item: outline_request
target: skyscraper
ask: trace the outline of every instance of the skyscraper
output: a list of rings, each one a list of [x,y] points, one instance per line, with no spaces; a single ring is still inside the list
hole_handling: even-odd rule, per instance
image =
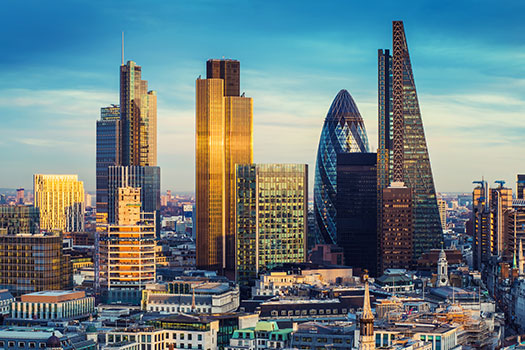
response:
[[[517,189],[516,198],[519,199],[524,199],[525,181],[525,174],[518,174],[517,177]]]
[[[0,205],[0,233],[4,229],[6,234],[19,234],[17,233],[34,234],[39,233],[40,217],[38,208],[31,206],[18,205],[14,206],[10,205]]]
[[[446,201],[442,199],[438,199],[437,201],[440,218],[442,229],[444,232],[446,229],[446,221],[447,213],[446,211],[447,207],[447,203]]]
[[[336,208],[335,204],[337,191],[337,171],[336,166],[338,154],[356,152],[369,152],[368,140],[363,120],[353,99],[346,90],[341,90],[334,99],[325,119],[318,148],[315,173],[314,194],[314,210],[318,229],[316,243],[335,244],[337,240],[336,225]]]
[[[147,283],[155,282],[156,267],[155,263],[155,213],[144,213],[141,209],[140,189],[131,187],[125,187],[118,190],[117,203],[117,214],[116,223],[97,226],[100,247],[99,262],[99,282],[102,289],[103,299],[107,302],[118,302],[133,304],[140,304],[142,290]]]
[[[308,178],[308,166],[304,164],[251,164],[247,165],[237,165],[236,184],[236,234],[237,240],[236,279],[244,293],[251,287],[261,271],[267,271],[280,264],[291,262],[304,262],[306,255],[307,222]]]
[[[235,95],[227,95],[225,86],[233,86],[237,84],[230,85],[230,81],[239,81],[238,61],[227,60],[224,64],[230,68],[224,70],[224,75],[221,75],[220,60],[218,72],[211,71],[217,66],[217,60],[212,60],[207,63],[208,70],[207,75],[214,78],[196,80],[196,208],[197,266],[206,269],[235,271],[235,164],[251,164],[253,160],[253,102],[251,98]],[[236,90],[232,88],[227,92],[233,94]]]
[[[343,153],[337,155],[337,190],[336,201],[337,215],[336,219],[337,227],[337,245],[343,249],[345,264],[357,268],[368,269],[372,275],[377,276],[377,198],[376,177],[377,171],[376,164],[377,158],[376,153]]]
[[[51,230],[56,229],[68,232],[76,232],[84,230],[84,191],[83,182],[78,180],[77,175],[52,175],[34,174],[34,195],[35,207],[39,208],[40,212],[40,229],[45,230]]]
[[[240,96],[240,62],[236,60],[226,59],[228,60],[211,59],[207,61],[207,79],[224,79],[224,96]]]
[[[155,91],[148,91],[148,82],[141,79],[141,66],[136,65],[134,61],[128,61],[126,65],[120,65],[120,104],[121,128],[121,165],[155,166],[157,162],[157,97]]]
[[[97,121],[96,150],[96,209],[97,215],[104,221],[108,217],[102,218],[101,215],[107,216],[108,196],[108,166],[120,165],[121,142],[120,133],[121,126],[120,119],[120,108],[116,105],[101,108],[101,119]]]
[[[403,183],[412,190],[414,210],[414,257],[418,258],[422,253],[438,246],[442,236],[441,226],[430,162],[411,64],[403,25],[403,21],[393,21],[393,57],[388,50],[378,50],[378,61],[379,142],[378,153],[378,192],[380,201],[381,191],[394,181]]]

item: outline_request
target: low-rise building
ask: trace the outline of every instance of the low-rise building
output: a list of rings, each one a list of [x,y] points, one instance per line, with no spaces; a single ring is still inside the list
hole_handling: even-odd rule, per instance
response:
[[[451,325],[439,322],[433,323],[419,323],[408,322],[404,323],[386,324],[375,327],[374,331],[376,343],[376,347],[388,347],[395,345],[396,339],[409,338],[432,343],[432,350],[450,350],[458,347],[457,336],[461,328],[459,325]]]
[[[46,324],[50,321],[65,321],[86,319],[95,314],[95,302],[94,297],[86,296],[85,292],[81,291],[43,291],[22,295],[20,301],[16,301],[12,304],[10,317],[6,319],[6,323],[23,325]]]
[[[235,331],[230,341],[230,345],[225,347],[225,350],[249,350],[268,349],[284,349],[290,347],[291,343],[293,328],[288,328],[280,329],[276,322],[259,321],[255,327],[250,327]]]
[[[259,317],[263,320],[286,320],[296,322],[302,322],[316,320],[320,321],[339,320],[343,321],[348,319],[349,306],[344,303],[346,299],[328,299],[324,300],[316,299],[284,299],[282,300],[272,300],[261,303],[259,307],[260,314]]]
[[[62,333],[52,328],[18,327],[5,327],[0,330],[0,349],[21,350],[49,350],[53,349],[76,350],[96,350],[96,344],[93,340],[88,340],[85,334],[77,333]]]
[[[2,289],[1,291],[0,289],[0,315],[4,316],[5,317],[9,315],[11,311],[11,305],[15,300],[15,299],[11,293],[6,289]]]
[[[322,348],[337,349],[350,349],[354,343],[354,334],[356,330],[356,325],[352,322],[324,323],[311,322],[306,322],[296,326],[292,334],[291,344],[291,348],[315,350]]]

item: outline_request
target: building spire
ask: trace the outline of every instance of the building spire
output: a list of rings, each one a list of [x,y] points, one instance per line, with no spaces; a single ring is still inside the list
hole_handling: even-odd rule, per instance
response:
[[[370,300],[368,278],[367,270],[363,277],[365,284],[365,289],[363,305],[363,311],[360,320],[359,350],[375,350],[374,325],[374,316],[371,309]]]
[[[361,319],[365,319],[368,320],[372,319],[373,321],[374,317],[371,308],[370,301],[369,288],[368,279],[368,275],[365,275],[365,291],[364,295],[363,312]]]
[[[519,260],[519,275],[522,276],[524,275],[524,271],[525,263],[523,254],[523,250],[522,239],[520,239],[519,250],[518,254]]]
[[[121,65],[124,65],[124,33],[122,30],[122,34],[121,49]]]

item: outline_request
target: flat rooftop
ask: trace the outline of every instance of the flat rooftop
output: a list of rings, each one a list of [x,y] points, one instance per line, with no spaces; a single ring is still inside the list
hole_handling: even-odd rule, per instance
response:
[[[52,303],[61,302],[83,298],[86,296],[84,291],[66,291],[59,290],[55,291],[43,291],[26,294],[21,296],[21,302],[37,302]]]

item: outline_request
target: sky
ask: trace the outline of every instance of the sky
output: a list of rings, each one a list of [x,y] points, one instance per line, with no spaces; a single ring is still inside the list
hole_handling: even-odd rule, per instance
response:
[[[377,150],[377,48],[391,48],[392,20],[403,20],[411,58],[437,192],[472,191],[472,181],[483,177],[490,182],[503,179],[514,189],[516,173],[525,173],[525,24],[523,17],[525,2],[513,1],[416,1],[251,1],[209,0],[173,1],[28,1],[4,0],[0,17],[0,188],[32,187],[32,175],[36,173],[78,174],[88,192],[95,189],[95,130],[101,107],[118,103],[119,68],[121,60],[121,32],[125,31],[125,60],[132,60],[142,66],[143,77],[158,94],[158,165],[162,168],[162,190],[194,191],[195,79],[205,73],[205,61],[211,58],[233,58],[241,61],[241,90],[254,99],[254,161],[258,163],[308,163],[310,168],[310,188],[313,188],[313,173],[321,128],[330,104],[340,89],[347,89],[353,97],[364,119],[372,151]]]

